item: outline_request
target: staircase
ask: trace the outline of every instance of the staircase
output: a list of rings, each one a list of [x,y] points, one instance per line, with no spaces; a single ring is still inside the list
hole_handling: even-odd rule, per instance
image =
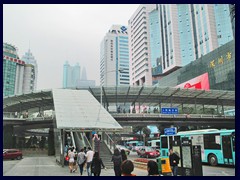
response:
[[[112,157],[112,154],[106,144],[102,141],[101,140],[100,147],[100,158],[102,159],[103,163],[107,169],[113,169],[113,162],[111,161]]]

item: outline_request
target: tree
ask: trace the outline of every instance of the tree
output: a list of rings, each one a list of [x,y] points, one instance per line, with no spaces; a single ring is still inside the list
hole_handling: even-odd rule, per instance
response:
[[[230,13],[232,22],[235,21],[235,4],[231,4]]]
[[[142,128],[143,130],[144,126],[134,126],[133,129],[133,133],[135,134],[139,132],[140,132],[141,135],[142,131]]]
[[[146,126],[145,128],[144,126],[142,130],[145,135],[146,133],[146,135],[148,138],[151,133],[151,130]]]

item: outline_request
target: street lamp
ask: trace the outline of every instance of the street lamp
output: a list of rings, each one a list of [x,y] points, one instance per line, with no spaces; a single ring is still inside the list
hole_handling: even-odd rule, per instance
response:
[[[105,72],[104,75],[111,72],[120,72],[120,73],[124,71],[124,69],[119,69],[117,70],[113,70]],[[102,107],[102,83],[100,82],[101,93],[100,102],[100,103]],[[117,83],[116,81],[116,85],[117,87]]]

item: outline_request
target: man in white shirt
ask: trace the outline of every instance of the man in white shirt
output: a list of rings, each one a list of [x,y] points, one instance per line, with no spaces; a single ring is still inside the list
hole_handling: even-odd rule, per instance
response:
[[[88,147],[88,150],[86,154],[87,161],[86,159],[87,164],[87,168],[88,176],[92,176],[91,169],[91,165],[94,153],[91,149],[91,147]]]

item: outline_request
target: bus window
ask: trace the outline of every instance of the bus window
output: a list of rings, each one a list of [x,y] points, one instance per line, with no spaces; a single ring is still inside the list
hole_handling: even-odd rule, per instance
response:
[[[220,142],[220,134],[204,134],[204,148],[207,149],[219,149],[219,150],[221,149]]]
[[[161,137],[161,148],[168,148],[167,137]]]
[[[160,147],[160,142],[156,142],[156,146],[159,147]]]

